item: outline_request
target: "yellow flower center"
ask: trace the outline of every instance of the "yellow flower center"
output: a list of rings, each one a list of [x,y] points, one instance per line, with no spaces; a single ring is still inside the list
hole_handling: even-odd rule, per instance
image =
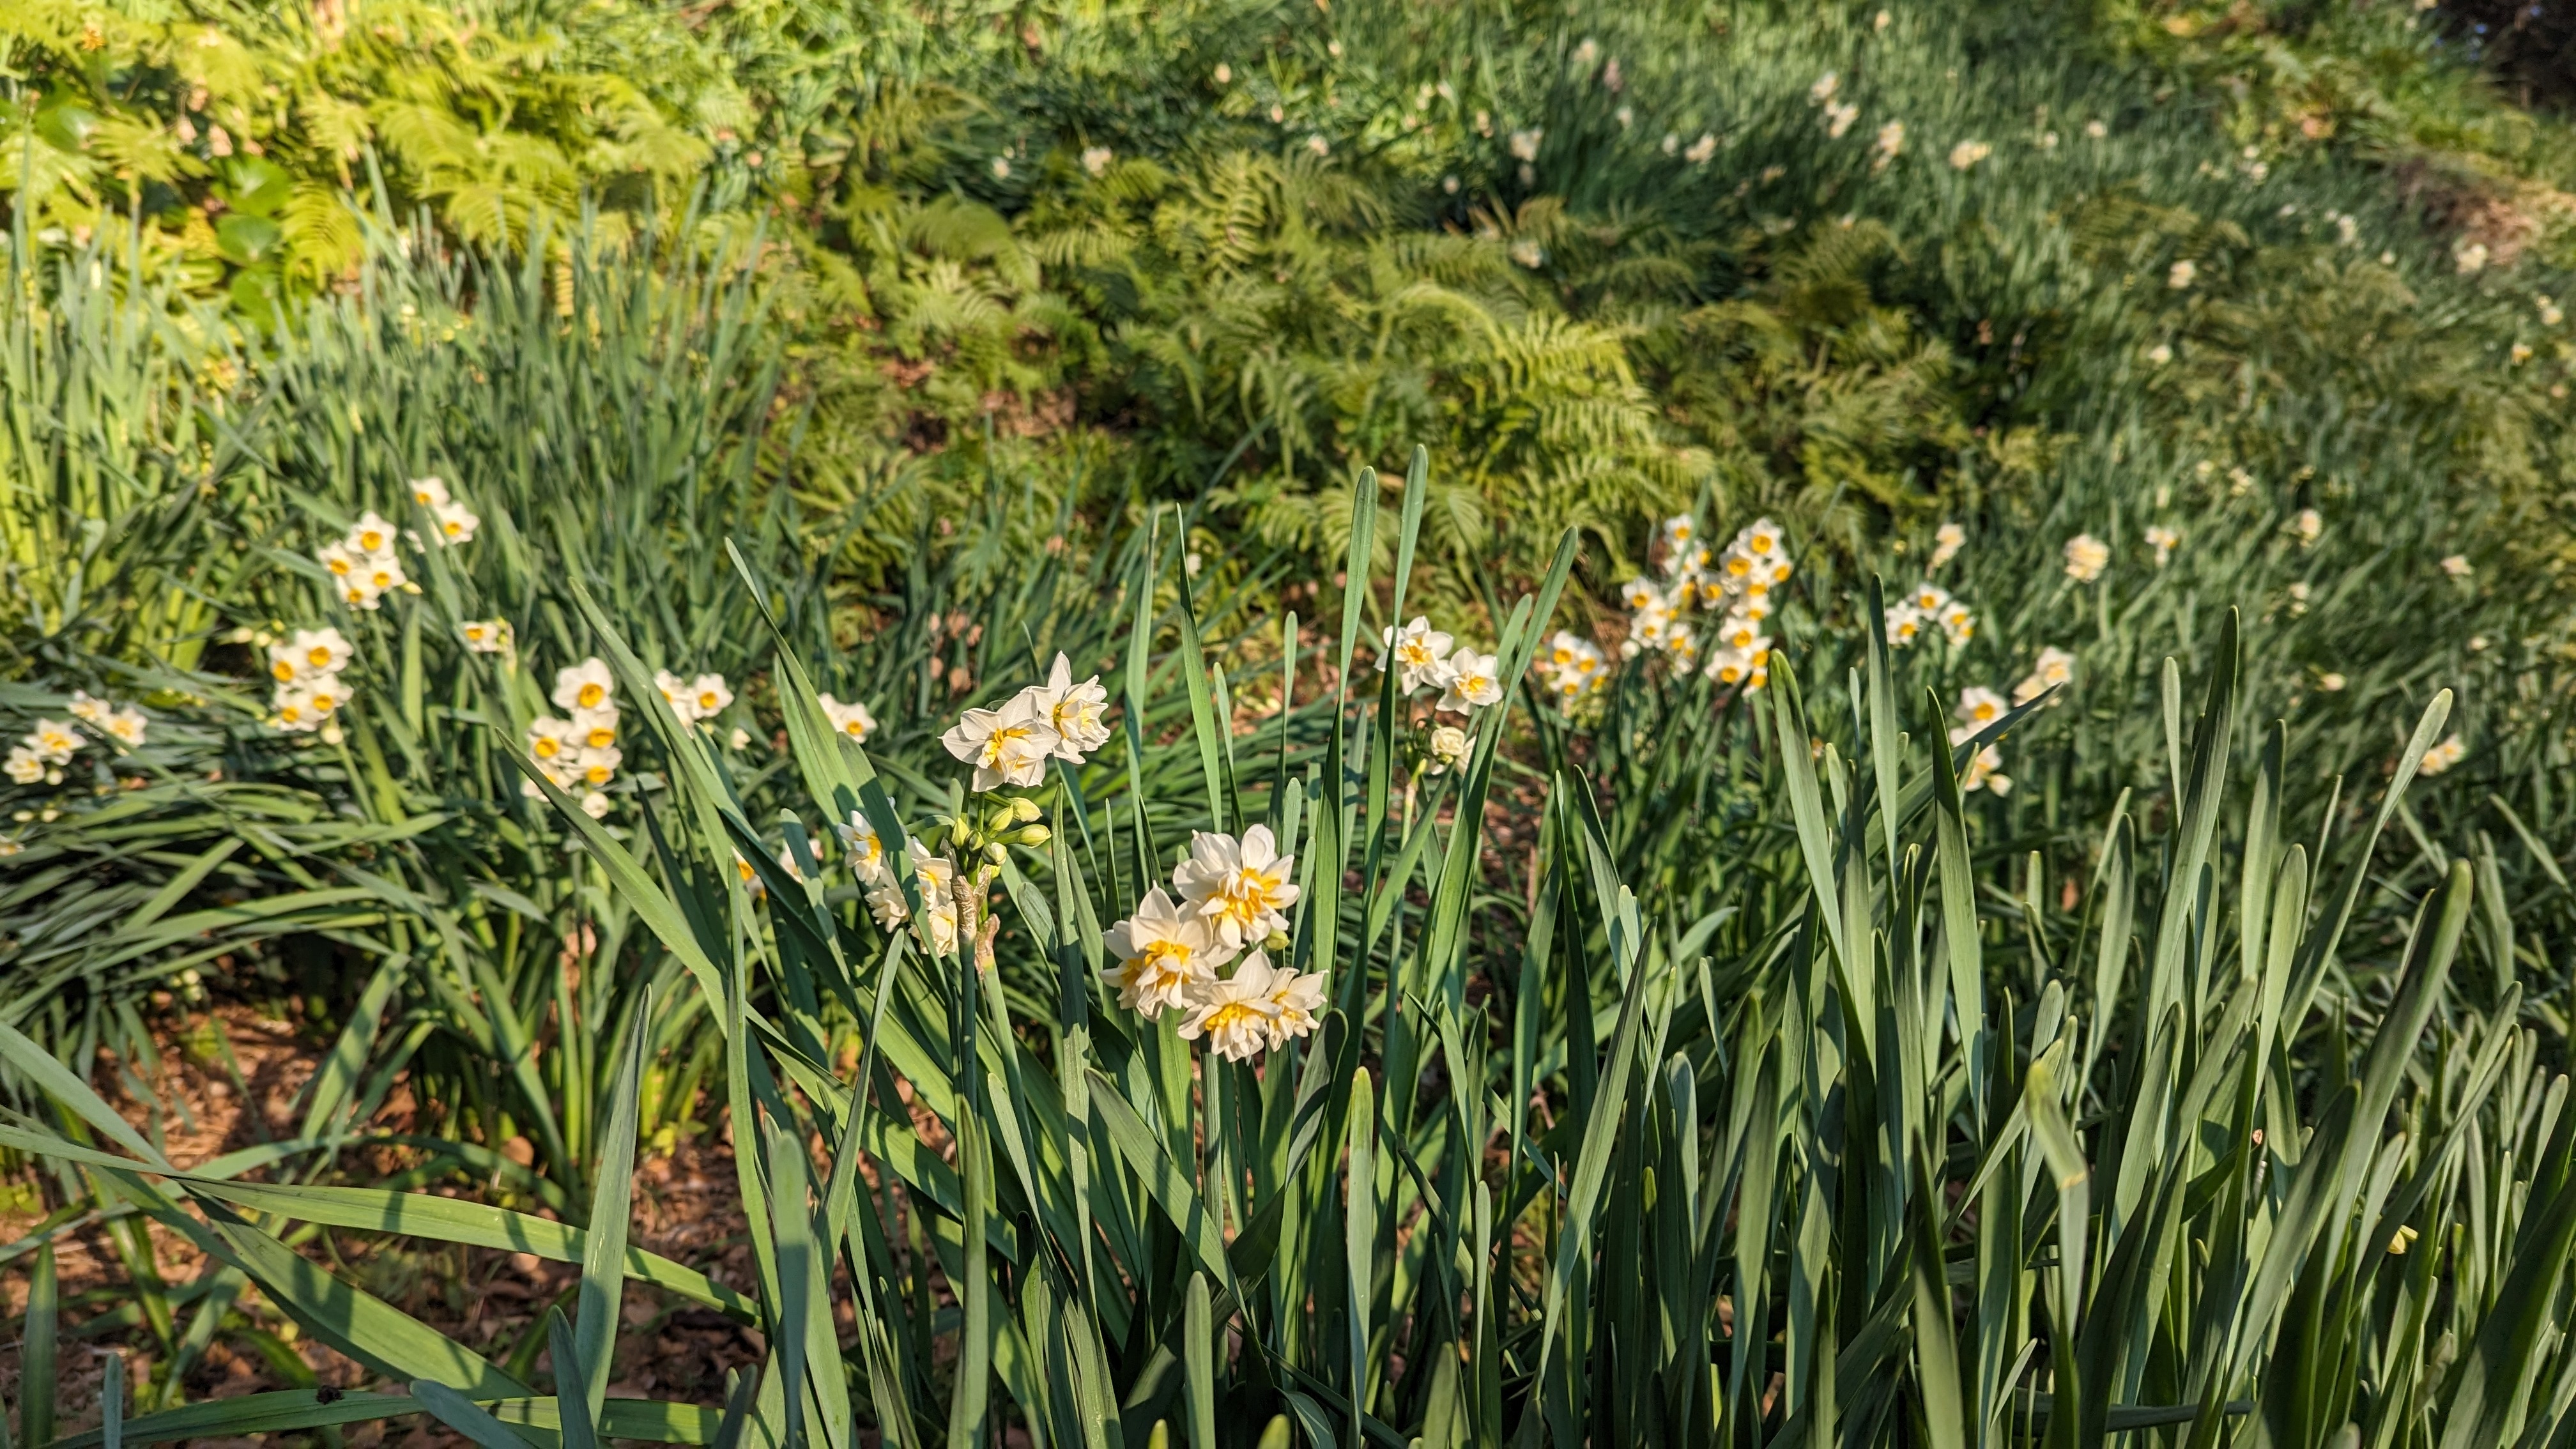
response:
[[[1243,1003],[1229,1003],[1218,1008],[1207,1017],[1202,1026],[1203,1033],[1212,1037],[1255,1024],[1263,1013],[1255,1006]]]
[[[557,739],[551,736],[539,736],[532,742],[532,754],[539,759],[552,759],[560,753],[561,745]]]
[[[366,552],[376,552],[383,546],[383,535],[376,532],[370,531],[360,534],[361,549]]]
[[[982,752],[982,763],[987,766],[998,766],[1011,746],[1033,736],[1034,730],[1024,725],[997,728],[986,738]]]
[[[614,743],[615,735],[613,729],[603,726],[592,728],[584,739],[589,748],[603,748]]]
[[[336,556],[327,559],[327,566],[333,574],[345,577],[351,573],[353,566],[350,560],[344,557]]]
[[[291,663],[283,659],[273,662],[271,674],[281,683],[292,682],[296,672]]]
[[[698,708],[704,711],[712,711],[721,707],[721,698],[713,692],[701,692],[698,697]]]
[[[606,686],[595,682],[586,682],[581,685],[577,695],[579,707],[588,708],[596,707],[606,696]]]
[[[325,647],[317,646],[307,650],[307,666],[317,670],[327,668],[332,659],[332,651]]]

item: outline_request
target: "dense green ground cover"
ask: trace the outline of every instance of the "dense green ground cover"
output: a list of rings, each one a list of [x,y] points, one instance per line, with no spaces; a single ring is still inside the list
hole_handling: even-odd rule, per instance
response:
[[[2563,1444],[2576,1434],[2576,1119],[2566,1115],[2568,889],[2566,127],[2497,102],[2413,10],[1388,6],[1224,4],[1129,10],[630,6],[11,9],[0,507],[10,588],[0,718],[32,736],[1,795],[0,1137],[69,1225],[100,1213],[138,1279],[141,1436],[313,1429],[426,1410],[477,1441],[983,1442],[1004,1423],[1061,1442],[1531,1442]],[[179,1171],[81,1082],[150,1097],[143,1069],[204,993],[307,1004],[321,1059],[291,1143]],[[558,1340],[455,1343],[294,1255],[286,1223],[519,1248],[584,1265]],[[1147,1016],[1112,980],[1159,883],[1194,905],[1193,836],[1260,827],[1296,889],[1183,1008]],[[603,1397],[625,1279],[759,1326],[768,1357],[731,1412]],[[757,1280],[723,1285],[624,1245],[633,1153],[727,1126]],[[996,787],[940,743],[964,711],[1041,684],[1056,657],[1104,686],[1106,731]],[[185,1406],[207,1346],[284,1316],[388,1391]],[[1471,713],[1378,669],[1382,630],[1422,614],[1488,662]],[[339,1168],[399,1079],[422,1109],[403,1183],[354,1186]],[[1668,519],[1718,548],[1768,518],[1789,569],[1756,614]],[[1224,1017],[1259,945],[1308,1003]],[[130,1231],[149,1218],[197,1244],[203,1276],[165,1285]],[[52,1402],[30,1366],[15,1427],[42,1442]],[[937,866],[886,870],[865,844],[912,837]],[[470,1182],[491,1209],[394,1189]]]

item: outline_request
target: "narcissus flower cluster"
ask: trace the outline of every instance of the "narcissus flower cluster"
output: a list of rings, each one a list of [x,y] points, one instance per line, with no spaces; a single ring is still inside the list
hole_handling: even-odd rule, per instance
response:
[[[1678,668],[1699,667],[1708,678],[1723,684],[1758,690],[1766,685],[1771,639],[1762,626],[1774,611],[1773,591],[1794,575],[1783,529],[1765,517],[1740,529],[1724,550],[1712,553],[1689,515],[1680,515],[1665,521],[1658,536],[1664,556],[1661,583],[1641,577],[1622,585],[1622,597],[1632,611],[1621,654],[1628,659],[1659,652]],[[1719,613],[1721,618],[1706,646],[1690,616],[1695,609]]]
[[[268,642],[269,671],[274,683],[270,723],[280,730],[297,733],[329,732],[335,729],[334,718],[352,696],[353,684],[343,676],[353,658],[353,645],[336,627],[296,631],[287,638]]]
[[[1240,837],[1216,832],[1195,832],[1189,854],[1173,869],[1171,894],[1159,885],[1148,891],[1132,916],[1113,925],[1103,938],[1112,962],[1104,971],[1123,1005],[1152,1021],[1168,1010],[1183,1015],[1176,1032],[1182,1040],[1205,1041],[1210,1050],[1229,1060],[1245,1060],[1313,1031],[1323,998],[1324,977],[1272,964],[1267,951],[1286,946],[1287,912],[1299,900],[1292,855],[1281,855],[1267,826],[1253,826]]]
[[[564,716],[540,716],[529,725],[525,738],[527,751],[547,780],[568,793],[578,790],[581,809],[595,819],[605,817],[612,805],[606,790],[624,761],[617,736],[622,718],[614,697],[614,680],[608,664],[594,656],[557,672],[550,699]],[[523,782],[522,792],[532,797],[540,793],[533,781]]]

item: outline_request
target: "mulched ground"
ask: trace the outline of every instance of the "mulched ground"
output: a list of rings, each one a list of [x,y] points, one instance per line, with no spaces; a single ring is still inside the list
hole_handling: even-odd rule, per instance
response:
[[[181,1168],[259,1143],[254,1109],[272,1139],[294,1135],[295,1098],[322,1053],[288,1024],[242,1007],[224,1006],[172,1021],[171,1044],[150,1087],[167,1108],[161,1120],[167,1156]],[[330,1229],[301,1250],[439,1330],[501,1361],[541,1327],[545,1310],[575,1286],[578,1269],[531,1256]],[[150,1331],[117,1322],[131,1299],[128,1275],[106,1228],[93,1226],[56,1243],[62,1334],[57,1402],[60,1433],[98,1426],[101,1383],[113,1350],[126,1355],[128,1418],[160,1348]],[[748,1293],[757,1281],[728,1148],[723,1142],[682,1142],[670,1153],[639,1162],[632,1241]],[[762,1351],[759,1334],[710,1311],[629,1282],[611,1395],[719,1404],[727,1370],[752,1371]],[[345,1389],[390,1388],[335,1351],[300,1334],[253,1286],[236,1307],[253,1331],[222,1335],[182,1379],[187,1401],[298,1387],[300,1378]],[[0,1269],[0,1393],[14,1430],[20,1394],[20,1338],[32,1257]],[[464,1443],[426,1417],[350,1427],[343,1441],[364,1449],[392,1442],[415,1449]],[[0,1186],[0,1244],[15,1242],[42,1221],[46,1208],[24,1173]],[[155,1224],[149,1234],[160,1275],[173,1287],[196,1278],[205,1261],[185,1239]],[[228,1037],[248,1099],[218,1058],[185,1049],[212,1028]],[[388,1133],[410,1130],[411,1102],[397,1089],[373,1125]],[[345,1181],[378,1181],[398,1163],[343,1162]],[[150,1109],[130,1096],[110,1095],[128,1118],[143,1127]],[[262,1437],[198,1441],[201,1446],[265,1443]]]

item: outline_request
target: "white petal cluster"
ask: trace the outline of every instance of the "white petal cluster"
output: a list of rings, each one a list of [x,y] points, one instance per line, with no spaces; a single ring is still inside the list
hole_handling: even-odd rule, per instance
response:
[[[2143,538],[2154,551],[2156,568],[2162,569],[2169,564],[2172,554],[2181,542],[2181,534],[2177,529],[2164,525],[2151,525],[2144,529]]]
[[[434,476],[412,480],[411,491],[415,503],[430,513],[433,525],[432,537],[442,546],[470,542],[479,528],[480,520],[468,507],[452,498],[444,481]]]
[[[94,731],[128,748],[144,744],[149,725],[149,718],[132,706],[117,708],[107,699],[88,695],[85,691],[75,690],[66,708],[74,719]]]
[[[1295,857],[1279,855],[1274,836],[1267,826],[1255,825],[1240,838],[1218,832],[1193,832],[1190,854],[1175,867],[1172,880],[1188,913],[1205,920],[1218,940],[1235,949],[1287,930],[1286,910],[1300,899],[1300,889],[1293,881]]]
[[[9,752],[1,769],[12,782],[20,784],[62,783],[64,767],[86,742],[78,729],[68,722],[39,717],[31,730]],[[75,696],[75,709],[86,696]]]
[[[2006,711],[2004,700],[1992,690],[1981,687],[1969,687],[1962,691],[1956,713],[1960,723],[1949,731],[1949,742],[1955,747],[1965,743]],[[1999,796],[2009,794],[2013,781],[2001,773],[2003,762],[1998,745],[1990,743],[1979,748],[1970,758],[1959,782],[1964,793],[1987,789]]]
[[[2090,533],[2080,533],[2067,540],[2063,548],[2064,568],[2067,577],[2077,583],[2089,583],[2099,579],[2110,561],[2110,551],[2107,545]]]
[[[656,687],[682,726],[692,726],[702,721],[713,719],[733,703],[735,697],[720,674],[702,673],[688,679],[666,670],[656,672],[655,681]]]
[[[2427,750],[2420,763],[2420,772],[2427,776],[2440,774],[2456,766],[2465,758],[2467,747],[2459,735],[2454,733]]]
[[[324,730],[351,696],[353,686],[342,676],[354,657],[351,643],[335,626],[314,630],[296,630],[290,637],[268,643],[269,671],[274,682],[271,724],[283,731],[306,733]]]
[[[1783,530],[1769,518],[1759,518],[1739,531],[1725,549],[1714,554],[1698,537],[1695,521],[1684,515],[1665,520],[1659,535],[1664,557],[1662,583],[1638,577],[1621,586],[1631,613],[1621,655],[1627,659],[1658,652],[1680,668],[1700,666],[1707,677],[1722,684],[1758,690],[1766,683],[1770,640],[1760,627],[1774,610],[1773,592],[1794,575]],[[1703,653],[1703,632],[1687,617],[1694,608],[1722,614]],[[1560,697],[1571,697],[1574,691],[1560,688]]]
[[[971,788],[983,794],[1007,785],[1028,788],[1043,784],[1049,759],[1079,764],[1111,736],[1104,718],[1107,694],[1096,675],[1077,684],[1072,681],[1070,660],[1059,652],[1045,683],[1027,687],[997,709],[970,709],[940,738],[952,757],[975,767]]]
[[[2040,650],[2034,661],[2032,671],[2013,688],[2012,702],[2016,705],[2026,703],[2051,689],[2071,683],[2076,657],[2068,651],[2048,645]]]
[[[1964,647],[1973,639],[1977,620],[1971,607],[1928,579],[1915,585],[1904,597],[1888,603],[1886,615],[1887,642],[1891,648],[1904,648],[1936,629],[1955,647]]]
[[[509,621],[501,617],[482,620],[467,621],[459,625],[460,636],[469,652],[491,654],[507,652],[514,643],[513,629]]]
[[[1181,1040],[1205,1041],[1209,1049],[1225,1059],[1241,1062],[1314,1030],[1323,998],[1323,977],[1272,965],[1263,951],[1255,950],[1224,980],[1209,982],[1193,990],[1187,1001],[1188,1013],[1176,1031]]]
[[[530,724],[525,736],[527,751],[549,783],[568,792],[582,790],[579,802],[584,812],[595,819],[604,817],[612,805],[606,790],[623,762],[617,743],[621,715],[613,697],[614,678],[605,661],[592,657],[559,670],[549,699],[569,717],[540,716]],[[523,793],[534,798],[540,793],[533,781],[523,783]]]
[[[385,592],[404,587],[410,582],[394,549],[395,531],[392,524],[371,510],[365,512],[342,539],[326,545],[316,552],[320,562],[332,575],[344,603],[354,609],[375,610]]]
[[[960,938],[958,909],[954,892],[958,866],[946,856],[932,853],[917,839],[906,840],[906,858],[923,905],[923,923],[928,944],[934,955],[949,956],[957,951]],[[867,906],[882,929],[893,931],[911,920],[911,909],[898,876],[882,862],[882,850],[878,851],[877,877],[867,892]]]
[[[1612,673],[1606,666],[1606,654],[1597,644],[1566,631],[1557,632],[1534,666],[1560,707],[1569,711],[1607,688]]]
[[[1151,888],[1131,916],[1113,925],[1103,938],[1112,962],[1104,971],[1124,1007],[1152,1020],[1167,1010],[1183,1015],[1176,1032],[1229,1060],[1243,1061],[1314,1031],[1323,1001],[1323,975],[1274,966],[1260,943],[1286,930],[1285,910],[1298,900],[1293,856],[1280,856],[1269,829],[1257,825],[1238,838],[1204,831],[1193,836],[1191,855],[1173,871],[1174,892]]]
[[[877,729],[877,722],[865,704],[860,702],[842,703],[829,694],[821,694],[816,698],[834,731],[862,744]]]

